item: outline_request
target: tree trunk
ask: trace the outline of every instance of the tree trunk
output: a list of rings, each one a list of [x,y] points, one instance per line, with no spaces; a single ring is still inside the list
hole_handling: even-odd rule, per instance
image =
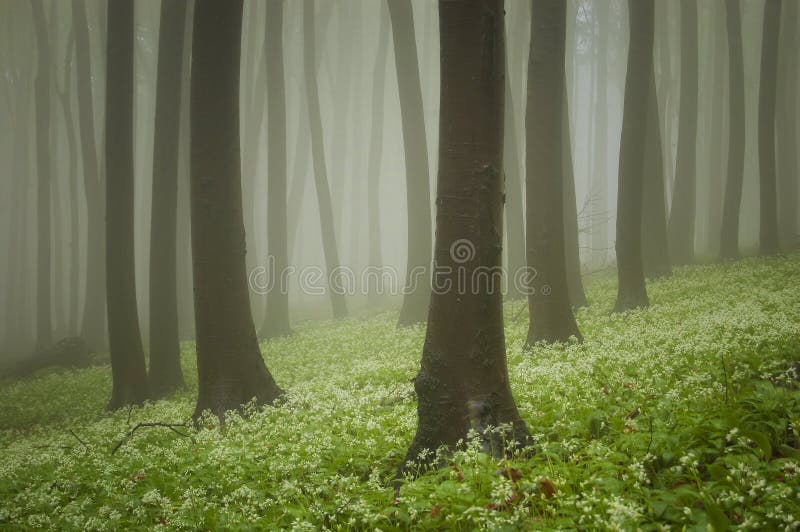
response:
[[[780,28],[780,17],[782,0],[766,0],[764,10],[759,97],[758,141],[759,155],[760,187],[760,217],[759,250],[761,255],[773,255],[779,253],[780,249],[778,237],[777,214],[777,203],[775,132],[775,118],[778,44]]]
[[[270,403],[282,393],[264,364],[259,348],[250,308],[245,258],[246,250],[242,203],[239,121],[239,95],[242,10],[242,1],[197,0],[194,15],[191,94],[191,209],[198,375],[198,396],[194,417],[198,418],[207,409],[222,421],[226,411],[238,409],[253,399],[259,404]]]
[[[527,146],[526,165],[526,219],[527,271],[526,288],[529,293],[530,320],[526,345],[530,346],[539,341],[554,342],[567,342],[573,335],[580,341],[582,337],[572,312],[567,285],[563,204],[563,120],[566,8],[562,0],[534,0],[532,6],[530,55],[528,73],[528,99],[526,115]]]
[[[744,170],[745,132],[744,74],[743,59],[742,30],[740,8],[740,0],[727,0],[726,4],[729,66],[729,114],[730,120],[729,129],[727,175],[723,211],[720,246],[720,259],[736,259],[739,255],[739,226]]]
[[[681,0],[681,71],[680,110],[676,169],[668,229],[670,255],[674,265],[684,265],[694,262],[695,223],[696,213],[696,166],[698,78],[698,28],[696,0]]]
[[[150,244],[150,388],[155,397],[163,397],[184,385],[181,367],[178,321],[177,277],[177,216],[178,164],[180,132],[183,48],[185,39],[186,5],[185,0],[162,0],[160,18],[155,123]]]
[[[489,426],[496,427],[507,423],[513,426],[506,438],[520,442],[527,441],[527,430],[518,413],[510,388],[506,364],[500,277],[502,250],[502,201],[504,29],[502,0],[478,0],[467,3],[440,1],[441,77],[441,118],[435,259],[442,272],[435,279],[420,370],[415,380],[418,402],[418,427],[404,462],[431,462],[436,449],[443,445],[453,448],[472,429],[483,435],[486,450],[497,456],[504,455],[503,436],[483,432]],[[465,292],[457,288],[465,280],[472,285]],[[494,272],[485,278],[476,274],[482,270]]]
[[[37,72],[34,84],[36,104],[35,108],[36,124],[37,181],[37,267],[36,300],[37,313],[36,340],[37,350],[47,349],[52,342],[51,257],[51,191],[50,102],[50,69],[51,65],[49,40],[47,22],[44,11],[43,0],[31,0],[37,47]]]
[[[615,313],[649,306],[642,263],[642,211],[648,107],[649,88],[654,88],[653,74],[654,0],[629,0],[629,20],[630,36],[620,148],[618,190],[618,211],[616,225],[616,251],[619,284]]]
[[[75,0],[71,5],[75,32],[78,110],[84,189],[87,208],[87,230],[86,289],[81,326],[81,336],[90,347],[97,350],[105,347],[106,337],[106,299],[105,236],[103,190],[104,186],[99,173],[97,149],[95,133],[94,104],[92,90],[91,58],[85,2]]]
[[[778,71],[777,123],[778,161],[778,219],[780,240],[787,248],[796,248],[800,243],[800,232],[798,228],[798,168],[797,153],[798,141],[797,132],[798,70],[800,61],[798,31],[798,1],[788,1],[783,6],[783,25],[780,36],[780,55],[781,65]]]
[[[383,263],[381,245],[380,194],[380,182],[383,144],[386,61],[388,53],[388,33],[390,29],[384,2],[380,2],[380,27],[373,76],[373,91],[370,139],[367,178],[367,199],[369,236],[368,241],[369,266],[376,274],[369,277],[367,289],[368,303],[372,306],[376,306],[385,292],[381,273]]]
[[[506,41],[505,82],[504,141],[505,197],[505,214],[507,242],[507,281],[508,299],[518,299],[524,297],[524,292],[514,281],[515,273],[523,270],[525,266],[525,255],[524,212],[522,196],[520,162],[517,133],[517,128],[509,68],[508,41]]]
[[[345,288],[340,270],[330,192],[327,175],[319,97],[316,75],[315,0],[304,0],[303,14],[304,48],[304,68],[308,106],[308,113],[314,173],[322,235],[323,251],[326,263],[330,295],[334,318],[343,318],[347,316],[347,309],[344,293]]]
[[[709,144],[710,155],[709,196],[707,200],[708,210],[708,221],[705,233],[710,256],[719,255],[717,234],[718,236],[721,228],[722,210],[723,201],[721,192],[724,188],[725,155],[723,141],[725,122],[725,89],[724,85],[725,79],[725,40],[723,19],[720,15],[723,5],[718,2],[711,6],[713,16],[715,20],[713,43],[713,67],[711,101],[710,137]]]
[[[655,79],[655,69],[650,74],[645,137],[643,179],[642,244],[642,263],[645,277],[649,279],[668,277],[672,275],[668,243],[665,192],[665,181],[660,119],[660,109]]]
[[[286,106],[283,49],[283,0],[268,0],[266,7],[265,45],[266,51],[268,142],[268,171],[267,224],[269,267],[274,284],[266,295],[266,302],[264,322],[261,329],[262,336],[266,338],[290,335],[288,287],[286,280],[289,262],[288,253],[287,214],[287,185]]]
[[[593,4],[598,10],[598,37],[597,52],[598,58],[596,82],[597,86],[597,98],[594,103],[597,110],[594,130],[595,140],[595,154],[593,158],[590,197],[592,206],[590,231],[592,252],[596,265],[606,265],[609,248],[608,221],[609,217],[608,196],[608,76],[610,68],[608,48],[608,36],[611,31],[610,26],[610,2],[604,1]]]
[[[562,114],[562,144],[563,184],[563,195],[564,235],[567,283],[570,305],[574,308],[578,308],[588,305],[582,281],[579,242],[579,235],[575,187],[575,181],[572,152],[569,103],[565,77]]]
[[[411,0],[387,0],[391,19],[401,112],[406,173],[408,240],[407,268],[403,302],[397,326],[408,326],[425,321],[428,310],[430,295],[431,227],[429,171],[427,143],[414,25]]]
[[[140,333],[135,284],[133,165],[134,9],[132,0],[116,0],[109,4],[107,13],[108,35],[107,43],[106,122],[106,254],[108,327],[113,383],[112,396],[107,408],[112,410],[129,405],[142,403],[148,396],[145,362]]]

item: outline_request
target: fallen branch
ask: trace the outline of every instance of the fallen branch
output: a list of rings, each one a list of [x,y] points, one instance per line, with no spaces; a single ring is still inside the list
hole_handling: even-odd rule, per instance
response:
[[[168,429],[182,437],[189,437],[191,436],[176,429],[179,428],[189,428],[186,423],[174,424],[159,422],[142,422],[144,423],[139,423],[130,430],[114,447],[111,452],[112,456],[129,440],[130,440],[136,431],[141,428],[156,427],[163,427]]]
[[[89,446],[71,429],[67,430],[78,442],[82,444],[86,451],[90,450],[89,449]]]

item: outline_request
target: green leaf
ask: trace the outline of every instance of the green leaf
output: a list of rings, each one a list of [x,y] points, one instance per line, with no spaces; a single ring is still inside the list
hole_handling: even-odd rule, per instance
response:
[[[709,498],[705,499],[705,507],[709,524],[715,532],[724,532],[728,530],[730,524],[727,516],[720,505],[719,505]]]

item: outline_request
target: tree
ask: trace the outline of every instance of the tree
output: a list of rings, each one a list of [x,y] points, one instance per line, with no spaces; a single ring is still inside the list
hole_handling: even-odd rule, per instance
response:
[[[668,229],[670,257],[675,265],[684,265],[694,262],[695,221],[696,215],[696,165],[698,78],[698,36],[697,5],[696,0],[681,0],[681,40],[680,109],[676,169]]]
[[[441,119],[437,197],[437,227],[435,249],[436,273],[420,370],[415,380],[418,402],[418,424],[415,436],[407,453],[406,461],[427,461],[421,453],[424,449],[433,451],[444,445],[452,447],[472,429],[481,432],[488,426],[513,425],[508,440],[527,441],[527,430],[519,415],[510,389],[506,363],[500,280],[495,276],[482,277],[484,282],[472,283],[480,270],[498,272],[501,264],[503,189],[502,181],[504,30],[502,0],[478,0],[467,3],[440,1],[441,77]],[[501,443],[490,439],[486,446],[496,455],[504,453]],[[458,289],[460,279],[472,285],[463,291]],[[465,245],[466,255],[454,250],[456,245]]]
[[[534,0],[532,5],[531,38],[528,74],[528,98],[526,116],[527,146],[526,163],[526,237],[530,320],[526,345],[532,345],[539,341],[564,342],[573,336],[582,340],[570,303],[567,285],[563,206],[563,118],[566,11],[565,4],[558,0]]]
[[[408,326],[425,320],[430,298],[429,265],[431,257],[431,227],[429,169],[425,127],[413,17],[411,0],[387,0],[391,19],[401,112],[406,171],[406,188],[408,235],[407,269],[403,303],[397,326]]]
[[[759,246],[761,255],[774,255],[780,251],[777,221],[777,204],[775,133],[775,118],[778,44],[780,28],[780,17],[782,0],[766,0],[764,10],[759,97],[758,139],[760,182],[760,223]]]
[[[133,404],[141,404],[148,396],[148,390],[144,355],[140,333],[135,283],[133,166],[133,89],[134,9],[132,0],[117,0],[108,4],[107,19],[108,36],[107,40],[106,125],[106,176],[106,286],[108,317],[108,330],[113,382],[112,396],[107,408],[114,409]]]
[[[153,176],[150,242],[150,369],[149,376],[151,391],[155,397],[161,397],[183,386],[183,377],[181,367],[178,319],[177,280],[177,227],[178,153],[181,103],[182,69],[186,19],[186,3],[182,0],[162,0],[160,16],[153,166]]]
[[[648,106],[648,98],[653,66],[654,16],[654,0],[629,0],[629,21],[630,35],[621,138],[618,189],[618,210],[616,226],[617,237],[616,244],[619,285],[615,311],[620,312],[649,305],[646,289],[642,261],[642,212]]]
[[[798,171],[797,148],[798,69],[800,65],[800,39],[798,39],[798,2],[790,1],[782,5],[783,21],[780,37],[780,61],[778,72],[778,94],[777,99],[778,111],[776,115],[778,159],[778,212],[779,234],[781,241],[794,248],[799,244],[798,237],[800,233],[798,229]]]
[[[575,187],[575,180],[573,164],[568,97],[565,77],[562,114],[562,138],[563,190],[564,236],[565,248],[565,261],[567,272],[567,285],[570,303],[573,308],[579,308],[587,305],[581,274],[581,267],[579,245],[579,234]]]
[[[649,81],[644,153],[642,213],[642,263],[645,277],[649,279],[672,276],[670,259],[667,226],[665,192],[665,179],[658,97],[655,78],[655,70],[652,68]]]
[[[259,404],[271,403],[282,393],[264,364],[259,348],[249,302],[247,275],[245,263],[246,248],[242,204],[239,105],[239,71],[241,47],[242,0],[199,0],[195,3],[191,81],[191,208],[198,378],[198,397],[194,417],[208,409],[222,421],[226,411],[237,409],[252,400]]]
[[[261,332],[265,338],[290,335],[288,291],[283,280],[289,264],[287,226],[286,109],[283,49],[283,0],[268,0],[266,4],[266,24],[265,43],[267,91],[268,147],[268,162],[267,233],[271,273],[275,283],[267,294],[264,321]]]
[[[35,110],[36,124],[37,182],[37,274],[36,290],[37,298],[36,304],[37,312],[36,341],[38,350],[46,349],[52,342],[51,262],[51,185],[50,111],[51,91],[50,70],[51,66],[50,53],[50,45],[46,19],[44,11],[43,0],[31,0],[37,44],[37,70],[34,86],[36,103]]]
[[[597,153],[593,158],[591,181],[592,211],[591,244],[595,262],[601,265],[606,263],[609,245],[608,240],[608,180],[608,138],[609,134],[608,117],[608,73],[611,68],[608,49],[609,34],[611,33],[610,19],[611,1],[593,2],[593,11],[597,11],[597,39],[595,69],[596,97],[594,101],[597,110],[594,131],[594,147]]]
[[[720,246],[720,259],[733,259],[739,257],[739,224],[744,172],[745,130],[744,73],[740,0],[726,0],[726,16],[729,53],[729,127],[727,177],[723,209]]]
[[[323,251],[325,258],[329,284],[329,289],[334,318],[346,317],[347,309],[344,297],[341,272],[339,270],[339,261],[330,192],[328,183],[318,89],[316,77],[316,50],[314,0],[304,0],[303,13],[303,30],[305,38],[303,51],[307,101],[307,109],[309,121],[315,185],[317,190],[318,207],[322,233]]]
[[[87,208],[86,290],[81,325],[81,336],[94,350],[105,346],[106,306],[104,288],[106,284],[104,219],[103,184],[99,171],[98,152],[96,143],[89,30],[85,2],[78,0],[71,2],[76,51],[78,118],[84,187],[83,187]]]
[[[521,184],[522,180],[515,113],[509,64],[508,41],[506,41],[505,80],[504,153],[505,185],[505,213],[507,244],[508,298],[517,299],[524,296],[523,290],[513,281],[515,273],[523,270],[525,266],[525,239],[524,230],[525,226]]]

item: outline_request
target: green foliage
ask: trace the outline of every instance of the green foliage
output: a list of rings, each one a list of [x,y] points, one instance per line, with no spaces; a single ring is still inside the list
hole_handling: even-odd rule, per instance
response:
[[[292,337],[263,344],[266,362],[288,396],[280,407],[250,408],[243,417],[232,413],[222,431],[213,420],[183,436],[163,427],[143,427],[111,455],[112,448],[139,422],[183,423],[191,415],[196,387],[192,344],[182,346],[189,389],[173,398],[110,414],[102,412],[110,390],[108,368],[94,368],[0,384],[0,529],[148,529],[159,526],[188,529],[488,529],[497,530],[570,528],[595,529],[796,529],[800,523],[800,393],[788,369],[800,356],[800,255],[677,269],[673,278],[650,284],[651,309],[611,315],[616,286],[611,278],[588,283],[590,306],[577,312],[586,343],[538,347],[523,353],[526,325],[521,320],[507,325],[509,368],[514,395],[534,437],[534,452],[499,461],[479,452],[480,442],[473,436],[444,458],[446,466],[402,481],[396,500],[394,476],[415,431],[416,416],[411,379],[416,374],[424,328],[395,329],[396,315],[305,325]],[[518,310],[518,303],[507,306],[509,317]]]

